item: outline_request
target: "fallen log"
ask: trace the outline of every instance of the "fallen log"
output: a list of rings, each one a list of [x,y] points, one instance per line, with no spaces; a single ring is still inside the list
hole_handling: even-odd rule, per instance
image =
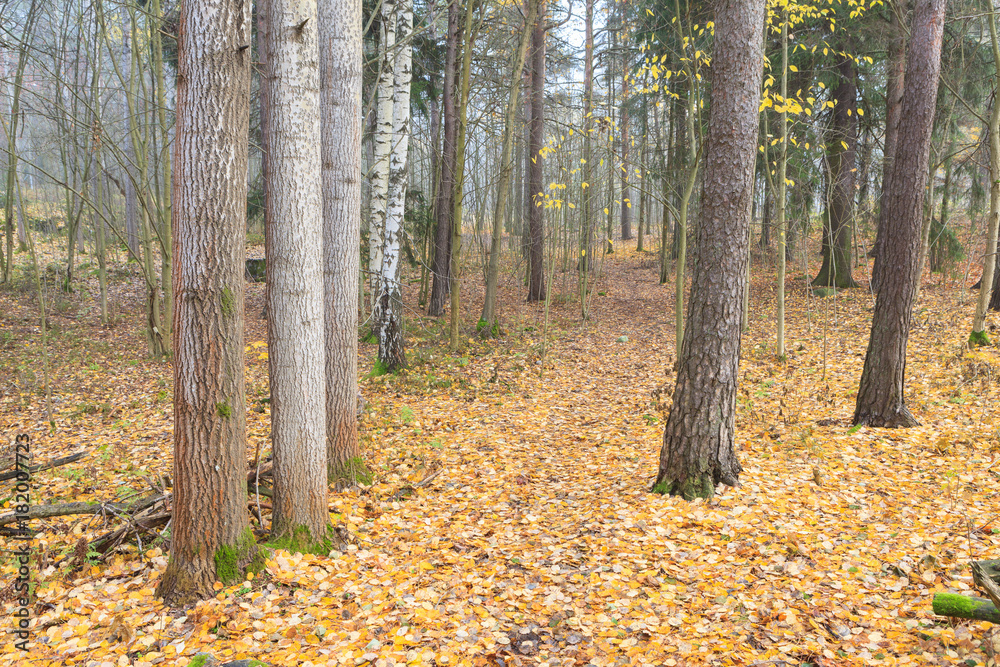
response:
[[[86,457],[88,452],[82,451],[67,456],[51,460],[47,462],[28,467],[29,472],[33,474],[45,470],[73,463]],[[0,473],[0,481],[5,481],[15,479],[18,475],[19,471],[15,469]]]
[[[971,564],[971,568],[974,582],[979,589],[986,593],[995,606],[1000,605],[1000,584],[997,583],[1000,578],[1000,560],[984,560],[982,561],[975,561]]]
[[[55,517],[77,515],[100,514],[105,512],[120,513],[128,510],[126,505],[110,503],[86,502],[72,502],[50,505],[31,506],[26,514],[21,515],[11,512],[0,515],[0,526],[6,525],[17,522],[20,518],[27,518],[28,520]]]
[[[112,502],[77,502],[32,506],[26,514],[21,515],[11,512],[0,514],[0,527],[14,523],[23,518],[28,520],[78,515],[96,515],[100,514],[121,515],[135,515],[148,509],[161,501],[168,500],[171,494],[161,494],[144,497],[132,503]]]
[[[1000,624],[1000,610],[988,599],[949,593],[938,593],[933,597],[932,608],[936,615],[967,619],[987,621]]]

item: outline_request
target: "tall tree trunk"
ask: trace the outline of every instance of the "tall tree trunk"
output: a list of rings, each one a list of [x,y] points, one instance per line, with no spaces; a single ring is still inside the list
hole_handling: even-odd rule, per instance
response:
[[[377,310],[376,302],[381,290],[379,282],[382,273],[384,238],[388,209],[390,158],[392,151],[393,121],[393,87],[395,64],[396,0],[384,0],[381,6],[380,27],[380,45],[381,57],[377,89],[376,123],[374,141],[374,161],[370,171],[371,213],[369,224],[369,272],[373,311]],[[378,335],[379,321],[373,316],[373,334]]]
[[[486,291],[482,313],[478,327],[481,336],[488,337],[499,334],[499,319],[496,312],[496,301],[499,279],[499,263],[501,250],[503,223],[510,191],[514,163],[513,158],[514,128],[524,65],[531,34],[529,27],[533,25],[538,13],[539,0],[528,0],[525,27],[521,34],[512,70],[511,83],[504,123],[504,133],[502,141],[499,181],[495,203],[490,250],[487,270]]]
[[[162,149],[158,162],[158,169],[162,169],[163,178],[161,191],[158,195],[159,203],[156,209],[159,215],[159,229],[161,256],[161,283],[163,287],[163,315],[161,319],[165,340],[169,340],[172,327],[172,306],[173,300],[172,273],[173,269],[171,239],[172,235],[171,222],[171,175],[169,145],[169,127],[167,123],[167,103],[164,79],[164,67],[161,32],[163,19],[160,0],[152,0],[151,6],[155,23],[151,31],[151,43],[153,59],[153,71],[156,93],[156,129]]]
[[[472,18],[476,4],[473,0],[467,0],[465,4],[465,16],[463,54],[459,85],[458,107],[459,111],[456,144],[455,176],[452,195],[453,214],[452,219],[451,254],[451,292],[449,334],[449,349],[453,352],[457,352],[459,345],[460,295],[460,267],[463,213],[464,179],[466,151],[467,109],[469,97],[472,50],[476,34],[473,28]]]
[[[877,291],[881,268],[879,263],[880,247],[884,241],[887,210],[887,195],[893,190],[892,179],[899,133],[899,121],[903,103],[906,63],[906,37],[904,26],[900,23],[897,11],[902,12],[905,17],[906,6],[888,6],[890,35],[888,49],[886,84],[886,114],[881,193],[875,243],[871,252],[875,259],[872,272],[871,288]]]
[[[16,141],[20,116],[20,97],[23,86],[23,77],[28,58],[29,46],[37,13],[36,8],[37,2],[33,0],[29,8],[19,49],[17,67],[14,76],[9,125],[4,125],[4,130],[7,148],[7,164],[5,212],[6,260],[3,264],[3,282],[9,282],[11,275],[13,262],[14,210],[14,202],[18,176],[18,154]],[[26,244],[21,240],[21,247]]]
[[[658,475],[652,491],[689,498],[713,496],[716,484],[737,485],[741,469],[734,447],[736,388],[740,352],[742,299],[746,278],[755,158],[757,150],[760,90],[763,56],[764,0],[714,0],[713,4],[716,34],[712,58],[711,108],[706,148],[696,262],[694,268],[686,336],[679,358],[673,402],[664,432]]]
[[[326,438],[328,479],[337,490],[370,478],[361,458],[357,425],[358,383],[357,296],[360,271],[361,152],[362,26],[362,0],[331,0],[319,4],[322,123],[323,227],[326,340]]]
[[[620,111],[621,145],[622,145],[620,178],[621,182],[621,201],[620,214],[621,236],[622,240],[628,240],[632,238],[631,222],[631,208],[629,178],[630,180],[630,165],[629,160],[631,139],[629,132],[628,90],[629,70],[627,59],[627,41],[623,39],[621,64],[622,78],[621,86]],[[625,16],[627,0],[621,0],[620,5],[619,30],[624,35],[625,27]]]
[[[264,563],[247,521],[244,331],[244,298],[247,141],[249,110],[250,52],[250,5],[239,0],[187,0],[181,6],[178,46],[177,114],[174,169],[174,295],[174,496],[170,559],[155,593],[172,605],[183,605],[215,594],[213,582],[233,583],[243,578],[245,571],[262,567]]]
[[[545,45],[546,31],[544,23],[546,12],[546,4],[543,0],[532,31],[531,58],[531,114],[529,124],[529,144],[528,153],[530,157],[528,180],[528,190],[530,194],[525,203],[528,209],[529,239],[529,262],[528,301],[540,301],[545,299],[546,290],[543,260],[544,238],[544,212],[543,157],[541,153],[544,137],[544,90],[546,49]]]
[[[451,217],[453,213],[451,198],[454,182],[456,129],[455,88],[455,77],[457,58],[460,8],[458,1],[452,1],[448,9],[448,27],[442,96],[444,135],[438,193],[433,276],[428,312],[432,316],[443,316],[445,301],[449,291],[450,261]]]
[[[917,0],[914,8],[906,68],[907,72],[900,125],[908,130],[899,134],[894,164],[908,166],[893,172],[890,190],[883,195],[883,205],[887,207],[883,243],[879,245],[876,263],[882,263],[885,271],[891,271],[893,280],[878,280],[870,337],[852,423],[881,427],[903,427],[917,425],[904,400],[906,349],[912,313],[913,299],[919,281],[920,237],[925,186],[927,181],[929,153],[939,75],[945,0]]]
[[[323,213],[321,168],[320,95],[317,0],[265,0],[258,11],[259,50],[263,65],[261,84],[267,119],[262,129],[268,194],[265,205],[267,254],[268,346],[274,481],[274,501],[270,540],[291,550],[324,554],[330,550],[330,527],[327,501],[325,340],[323,270]]]
[[[399,276],[400,256],[407,183],[407,163],[410,128],[410,93],[412,44],[411,40],[413,13],[412,0],[399,0],[396,4],[396,40],[400,45],[394,58],[392,134],[388,181],[388,204],[383,237],[382,262],[378,289],[375,299],[374,320],[377,328],[378,358],[385,370],[391,372],[405,366],[403,331],[401,286]]]
[[[592,261],[593,237],[593,202],[592,191],[593,169],[591,162],[593,158],[593,125],[592,121],[593,101],[594,46],[593,25],[594,0],[585,0],[585,46],[583,127],[584,131],[583,164],[583,180],[581,184],[583,204],[583,225],[581,237],[579,271],[581,310],[581,319],[585,320],[589,319],[588,292]]]
[[[1000,104],[994,96],[989,128],[990,166],[990,220],[987,228],[986,253],[984,259],[980,290],[973,322],[972,333],[969,340],[972,344],[983,345],[989,342],[984,330],[988,307],[991,301],[996,259],[990,254],[996,252],[998,245],[998,233],[1000,226]],[[987,12],[987,18],[995,67],[994,78],[995,87],[1000,90],[1000,44],[998,40],[995,8],[990,2]]]
[[[828,167],[829,191],[823,249],[823,264],[819,273],[813,281],[812,285],[848,288],[857,286],[852,277],[851,254],[855,199],[857,141],[858,137],[856,72],[851,58],[845,56],[838,65],[839,85],[831,94],[836,101],[826,142]]]
[[[779,359],[783,359],[785,355],[785,304],[786,252],[787,161],[788,135],[787,109],[788,79],[788,27],[789,19],[787,5],[782,13],[782,32],[781,37],[782,59],[781,84],[782,108],[779,129],[779,139],[780,143],[777,185],[777,236],[778,272],[776,298],[776,351]],[[770,167],[765,163],[764,167],[767,171]]]

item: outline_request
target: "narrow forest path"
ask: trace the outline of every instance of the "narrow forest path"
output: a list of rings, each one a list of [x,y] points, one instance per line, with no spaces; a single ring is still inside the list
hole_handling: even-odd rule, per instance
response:
[[[409,369],[403,375],[365,378],[362,437],[375,484],[330,496],[332,518],[349,529],[354,541],[332,559],[277,553],[261,576],[189,609],[167,610],[151,595],[168,557],[157,544],[72,573],[53,566],[61,552],[102,527],[69,517],[48,522],[43,537],[47,560],[40,568],[37,664],[183,664],[200,649],[222,658],[261,657],[276,665],[748,665],[752,664],[881,665],[981,664],[994,648],[989,623],[943,623],[929,611],[934,592],[971,588],[968,561],[1000,556],[996,455],[1000,449],[994,409],[1000,396],[1000,358],[994,349],[962,351],[973,306],[969,293],[928,284],[917,307],[907,369],[909,402],[923,426],[899,431],[848,428],[868,334],[872,296],[859,288],[827,300],[807,297],[800,277],[789,284],[787,362],[774,359],[773,275],[754,275],[749,331],[745,334],[736,419],[742,487],[723,490],[708,503],[650,495],[673,378],[672,286],[659,286],[651,257],[620,246],[594,287],[592,320],[581,326],[578,304],[556,290],[545,327],[544,305],[523,303],[508,283],[501,311],[508,335],[492,342],[468,340],[458,355],[442,348],[444,323],[409,309]],[[107,494],[145,488],[145,478],[170,472],[170,367],[136,360],[135,342],[128,326],[105,331],[58,317],[54,429],[39,418],[41,398],[17,389],[30,378],[30,359],[9,346],[8,388],[0,408],[4,429],[33,432],[42,457],[81,447],[95,449],[88,465],[41,476],[35,501],[109,499]],[[252,285],[248,305],[248,458],[267,446],[266,363],[262,353],[261,286]],[[25,328],[29,296],[7,302],[7,318]],[[470,283],[463,321],[475,322],[481,297]],[[23,664],[11,645],[3,645],[0,664]],[[373,348],[363,349],[363,375],[370,367]]]

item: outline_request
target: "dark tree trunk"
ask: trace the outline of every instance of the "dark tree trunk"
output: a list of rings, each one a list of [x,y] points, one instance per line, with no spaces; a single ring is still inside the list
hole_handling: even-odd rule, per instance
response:
[[[884,237],[884,229],[886,213],[886,197],[892,187],[891,181],[898,137],[899,120],[902,107],[902,98],[905,80],[905,33],[896,13],[889,7],[890,38],[887,63],[886,98],[886,126],[883,155],[883,169],[881,189],[881,199],[877,224],[876,240],[871,253],[875,259],[872,275],[872,288],[877,289],[880,268],[878,259],[880,246]]]
[[[772,216],[774,205],[774,198],[771,189],[767,188],[765,191],[763,211],[761,225],[760,246],[762,250],[770,249],[771,244],[771,238]],[[764,169],[769,168],[765,164]]]
[[[448,11],[448,27],[442,96],[443,102],[444,137],[436,206],[436,222],[432,288],[427,313],[432,316],[443,316],[449,290],[451,247],[451,230],[453,207],[451,194],[453,189],[455,165],[455,148],[457,127],[455,101],[455,77],[457,61],[460,3],[451,2]]]
[[[880,427],[908,427],[918,423],[907,408],[904,397],[906,349],[914,299],[919,280],[923,203],[928,171],[929,153],[940,67],[940,57],[945,0],[917,0],[914,10],[906,69],[907,73],[899,127],[907,129],[899,134],[894,164],[908,166],[893,172],[891,189],[882,196],[886,209],[884,237],[875,260],[892,279],[878,281],[869,343],[852,423]]]
[[[544,19],[547,7],[543,3],[533,30],[531,49],[531,112],[529,124],[529,159],[528,190],[530,194],[525,203],[528,208],[529,234],[529,257],[530,269],[527,301],[544,300],[546,291],[543,262],[544,229],[543,224],[544,208],[543,161],[540,152],[543,146],[544,132],[545,31]]]
[[[844,58],[838,66],[840,81],[832,95],[836,102],[826,142],[830,191],[823,237],[823,263],[820,271],[812,285],[848,288],[857,286],[852,277],[851,251],[855,198],[857,143],[858,139],[856,71],[851,58]]]
[[[652,492],[679,495],[687,499],[712,496],[718,483],[736,486],[741,469],[734,447],[735,403],[740,347],[743,297],[746,281],[755,157],[758,139],[758,108],[763,56],[762,48],[764,0],[714,0],[713,5],[716,27],[710,112],[701,198],[701,216],[697,237],[698,259],[694,267],[686,332],[679,360],[673,403],[665,429],[658,476]]]

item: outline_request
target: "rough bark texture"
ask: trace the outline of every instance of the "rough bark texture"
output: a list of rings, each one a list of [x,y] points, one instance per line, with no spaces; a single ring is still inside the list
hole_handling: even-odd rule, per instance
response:
[[[826,140],[828,175],[830,185],[826,219],[823,236],[823,263],[820,271],[812,285],[849,288],[857,286],[852,277],[851,247],[854,218],[858,130],[856,74],[851,58],[843,58],[838,66],[839,84],[832,94],[836,102]]]
[[[249,111],[250,51],[249,5],[238,0],[189,0],[181,6],[173,192],[174,266],[174,497],[170,561],[156,592],[170,604],[185,604],[214,594],[213,584],[217,579],[238,576],[259,557],[248,527],[246,508],[246,428],[244,386],[244,285],[247,142]]]
[[[533,30],[531,49],[531,112],[529,124],[529,159],[528,190],[530,194],[525,203],[528,209],[529,237],[529,268],[528,301],[537,301],[544,300],[546,291],[543,261],[544,231],[544,211],[543,158],[540,152],[543,146],[544,134],[544,113],[545,45],[546,32],[544,22],[547,7],[543,1]]]
[[[459,2],[450,2],[448,13],[448,27],[442,96],[444,133],[438,194],[432,288],[427,313],[432,316],[443,316],[445,302],[449,292],[451,220],[453,209],[451,196],[454,183],[456,128],[456,111],[454,103],[459,24]]]
[[[326,437],[328,479],[338,489],[367,477],[360,456],[356,415],[358,387],[357,363],[358,351],[357,329],[358,317],[356,304],[360,269],[361,152],[362,20],[361,0],[330,0],[319,4],[322,125],[323,225],[326,344]]]
[[[694,267],[687,327],[679,360],[673,404],[666,424],[657,480],[652,491],[690,498],[712,496],[718,483],[736,486],[741,468],[734,447],[735,402],[741,335],[741,313],[746,280],[754,166],[758,134],[758,106],[762,70],[763,0],[717,0],[713,4],[716,28],[710,118],[706,146],[700,221],[697,240],[698,260]]]
[[[325,552],[329,524],[326,475],[325,338],[322,211],[318,23],[316,0],[268,0],[260,6],[260,38],[263,67],[261,82],[267,113],[265,147],[267,199],[265,205],[268,262],[267,273],[269,373],[270,377],[274,491],[272,540],[296,550]]]
[[[908,166],[893,173],[891,190],[883,195],[883,206],[887,207],[883,243],[879,245],[876,261],[892,279],[878,281],[870,338],[857,398],[853,423],[882,427],[904,427],[918,424],[905,404],[904,391],[906,350],[914,297],[919,280],[922,217],[925,185],[927,181],[930,142],[938,83],[945,0],[918,0],[915,6],[906,69],[907,73],[900,125],[908,130],[899,136],[894,164]]]
[[[876,240],[871,253],[876,259],[873,265],[872,282],[872,289],[877,289],[878,279],[881,269],[878,259],[879,249],[885,236],[884,229],[887,211],[886,196],[892,189],[891,181],[897,144],[899,123],[905,79],[905,33],[895,11],[890,6],[889,10],[890,36],[887,63],[886,92],[886,126],[883,153],[883,169],[881,191],[882,199],[879,210]]]

